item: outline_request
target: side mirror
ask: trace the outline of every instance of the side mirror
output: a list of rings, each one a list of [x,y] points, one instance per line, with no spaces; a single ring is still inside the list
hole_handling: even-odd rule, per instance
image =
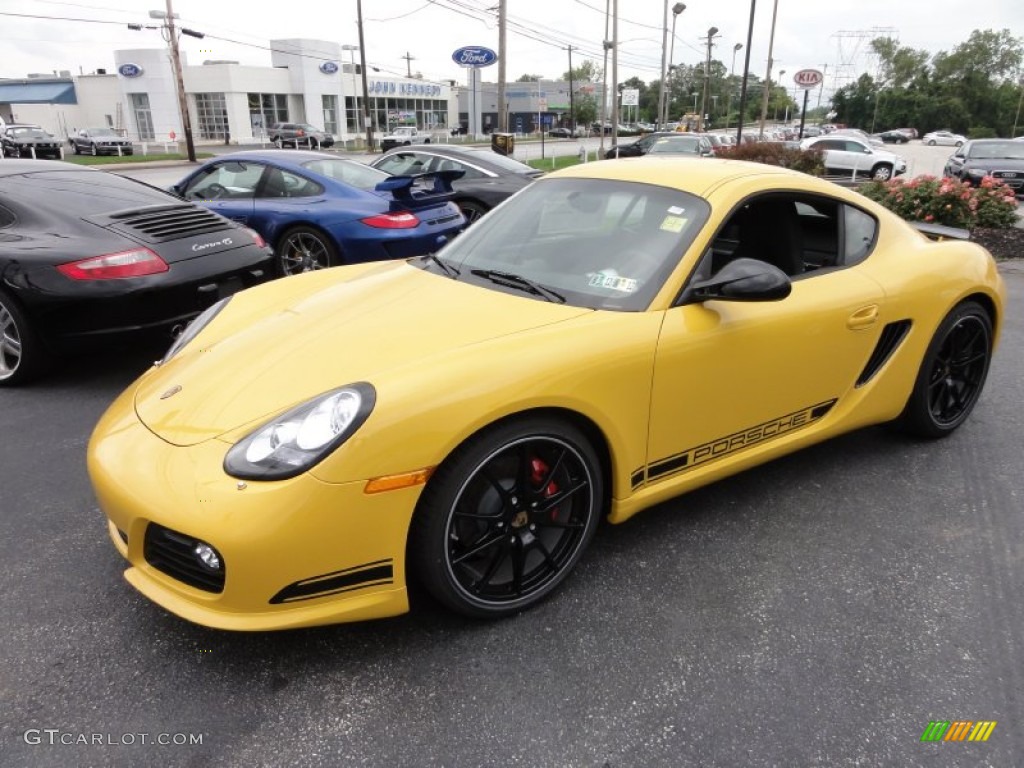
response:
[[[688,287],[684,294],[682,303],[698,303],[709,300],[742,301],[775,301],[785,299],[791,293],[791,281],[783,271],[773,265],[757,259],[747,258],[739,258],[727,264],[709,279],[695,283]]]

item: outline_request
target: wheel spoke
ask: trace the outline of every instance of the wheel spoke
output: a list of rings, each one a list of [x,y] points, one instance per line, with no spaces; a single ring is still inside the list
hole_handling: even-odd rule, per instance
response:
[[[503,532],[499,532],[484,541],[477,540],[469,551],[465,552],[458,557],[451,561],[453,565],[458,565],[473,556],[502,541],[508,535]]]
[[[542,541],[538,537],[533,541],[536,547],[542,554],[546,563],[549,567],[551,573],[557,573],[560,567]]]
[[[474,592],[479,593],[482,587],[488,584],[500,566],[508,556],[509,547],[503,547],[496,550],[485,572],[472,586]]]
[[[537,507],[536,512],[542,514],[547,512],[581,490],[588,487],[589,483],[585,480],[581,480],[576,484],[568,489],[557,493],[553,496],[546,498],[542,504]]]
[[[539,485],[539,492],[544,493],[551,483],[556,474],[561,467],[567,454],[567,450],[563,449],[559,454],[554,464],[549,470],[545,477],[543,477]]]
[[[501,498],[504,504],[509,504],[511,496],[509,490],[503,487],[490,471],[488,467],[484,467],[480,472],[484,479],[491,485]]]

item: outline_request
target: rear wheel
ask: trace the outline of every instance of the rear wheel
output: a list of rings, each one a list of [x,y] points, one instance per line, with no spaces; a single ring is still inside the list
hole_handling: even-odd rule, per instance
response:
[[[284,276],[327,268],[339,264],[338,249],[327,235],[321,231],[307,226],[296,226],[286,231],[281,237],[277,250],[279,271]]]
[[[932,139],[928,141],[928,145],[930,146],[934,146],[936,145],[936,141],[933,139]]]
[[[74,154],[77,155],[81,154],[80,150],[79,145],[73,141],[72,145]]]
[[[948,436],[967,419],[980,395],[988,372],[992,347],[992,322],[984,307],[973,301],[967,301],[955,307],[939,326],[925,354],[912,393],[898,422],[907,432],[923,437],[938,438]]]
[[[410,569],[437,600],[456,612],[479,618],[496,618],[517,613],[543,600],[570,574],[592,537],[604,505],[604,483],[599,460],[588,438],[572,424],[541,417],[533,417],[492,426],[462,446],[437,469],[420,499],[410,531],[408,554]]]
[[[91,155],[95,157],[96,156],[98,155],[98,151],[97,147],[95,143],[91,143]]]
[[[14,386],[25,383],[37,376],[45,369],[49,359],[44,349],[30,327],[27,318],[16,303],[8,296],[0,291],[0,386]]]
[[[467,225],[474,223],[489,210],[484,206],[478,203],[469,201],[457,201],[457,205],[465,217]]]

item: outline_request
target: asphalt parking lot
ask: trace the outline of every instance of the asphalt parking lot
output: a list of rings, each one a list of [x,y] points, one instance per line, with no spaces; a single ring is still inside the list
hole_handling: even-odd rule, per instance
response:
[[[538,610],[495,624],[455,618],[421,599],[411,615],[374,623],[267,634],[229,634],[189,625],[146,602],[126,584],[86,477],[84,454],[90,430],[110,400],[163,350],[159,344],[140,344],[77,360],[34,388],[0,393],[0,554],[3,564],[0,647],[0,766],[162,765],[457,766],[810,766],[1019,765],[1024,751],[1024,534],[1019,385],[1024,375],[1024,264],[1004,265],[1012,302],[986,391],[971,420],[948,441],[913,442],[877,427],[852,434],[660,506],[619,527],[604,526],[573,578]],[[996,721],[988,742],[921,743],[922,733],[932,720]]]

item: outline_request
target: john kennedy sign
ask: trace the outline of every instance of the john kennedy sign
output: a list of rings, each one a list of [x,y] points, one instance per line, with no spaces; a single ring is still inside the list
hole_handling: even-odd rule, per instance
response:
[[[452,53],[452,59],[460,66],[468,68],[480,68],[489,66],[493,64],[497,61],[497,54],[489,48],[477,46],[467,46],[458,49]]]

